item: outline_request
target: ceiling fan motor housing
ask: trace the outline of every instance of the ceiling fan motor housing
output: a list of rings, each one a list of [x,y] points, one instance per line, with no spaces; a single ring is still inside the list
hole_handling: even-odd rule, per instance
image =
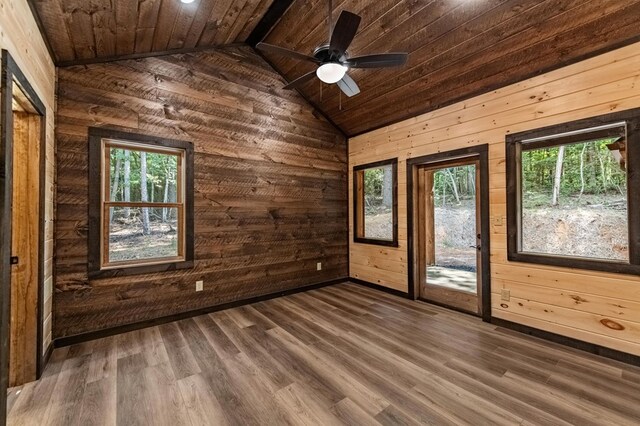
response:
[[[314,58],[318,59],[322,63],[334,62],[338,63],[342,63],[348,59],[348,52],[340,52],[332,51],[328,43],[323,45],[319,46],[315,49],[313,54]]]

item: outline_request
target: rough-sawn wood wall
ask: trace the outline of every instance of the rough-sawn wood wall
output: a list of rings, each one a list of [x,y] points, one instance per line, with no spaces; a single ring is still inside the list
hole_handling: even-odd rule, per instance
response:
[[[57,245],[54,337],[68,336],[161,317],[347,276],[347,163],[346,140],[294,92],[282,91],[283,80],[250,48],[239,47],[211,52],[167,56],[59,69],[57,125],[58,161],[56,241]],[[195,155],[195,268],[173,272],[89,280],[87,274],[88,127],[104,127],[194,142]],[[204,280],[204,292],[195,292],[195,280]],[[317,272],[316,263],[322,261],[322,270]]]

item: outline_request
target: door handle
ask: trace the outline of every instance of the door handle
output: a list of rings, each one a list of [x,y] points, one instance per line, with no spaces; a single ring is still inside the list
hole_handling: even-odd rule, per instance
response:
[[[481,245],[472,245],[468,246],[471,248],[475,248],[477,250],[481,250],[482,246],[481,248]]]

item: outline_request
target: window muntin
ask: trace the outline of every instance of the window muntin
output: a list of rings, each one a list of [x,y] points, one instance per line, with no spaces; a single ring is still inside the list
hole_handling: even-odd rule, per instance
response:
[[[506,136],[507,203],[507,258],[511,261],[621,273],[640,274],[640,169],[640,109],[632,109]],[[555,217],[556,222],[574,222],[560,224],[560,232],[549,226],[530,227],[531,213],[541,199],[553,197],[555,177],[555,167],[561,146],[565,147],[563,164],[571,168],[569,172],[560,170],[561,184],[558,192],[561,202],[569,197],[570,203],[559,217]],[[532,172],[529,163],[534,155],[548,154],[547,182],[538,195],[527,174]],[[583,171],[585,187],[581,198],[580,157],[584,148],[584,155],[592,155],[590,166],[584,158]],[[603,170],[607,173],[606,186],[603,179],[590,181],[585,173],[592,173],[601,174]],[[607,210],[604,215],[581,217],[583,210],[598,211]],[[563,186],[565,180],[574,186],[573,193]],[[596,203],[592,198],[605,195],[605,200]],[[537,234],[533,241],[526,239],[534,230]],[[547,237],[555,240],[555,246],[546,242]],[[566,239],[562,244],[557,244],[559,235]]]
[[[393,159],[354,167],[354,241],[362,243],[397,246],[397,159]]]
[[[101,173],[103,183],[101,213],[102,228],[101,243],[101,269],[119,268],[132,266],[185,261],[185,186],[185,149],[169,148],[140,143],[102,138],[102,158]]]

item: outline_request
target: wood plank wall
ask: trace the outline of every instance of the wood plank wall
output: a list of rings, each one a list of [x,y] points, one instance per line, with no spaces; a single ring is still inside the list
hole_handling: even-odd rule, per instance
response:
[[[281,90],[284,81],[248,46],[213,51],[63,68],[58,69],[58,106],[56,136],[58,145],[56,293],[54,309],[54,338],[64,337],[165,316],[348,276],[347,208],[347,151],[345,138],[316,113],[297,93]],[[88,160],[87,129],[92,125],[194,142],[195,154],[195,268],[173,272],[104,279],[87,279],[87,238]],[[195,280],[204,280],[204,292],[195,292]],[[316,271],[316,262],[322,262],[322,271]]]
[[[46,182],[45,229],[46,238],[44,263],[45,279],[45,295],[43,319],[43,353],[51,343],[52,319],[53,258],[54,246],[53,236],[54,204],[54,159],[55,155],[54,142],[55,68],[31,11],[27,0],[1,1],[0,14],[0,48],[5,49],[10,53],[33,87],[47,109],[47,117]]]
[[[349,144],[349,167],[395,157],[399,158],[399,248],[391,248],[353,243],[352,228],[350,232],[350,276],[398,290],[407,291],[407,218],[406,159],[479,144],[489,143],[492,301],[492,316],[634,354],[640,356],[640,277],[513,263],[506,260],[506,211],[505,134],[512,133],[599,115],[611,112],[640,107],[640,44],[634,44],[546,74],[350,139]],[[510,303],[501,302],[499,293],[502,288],[511,289]],[[608,327],[612,322],[622,325],[621,329]]]

